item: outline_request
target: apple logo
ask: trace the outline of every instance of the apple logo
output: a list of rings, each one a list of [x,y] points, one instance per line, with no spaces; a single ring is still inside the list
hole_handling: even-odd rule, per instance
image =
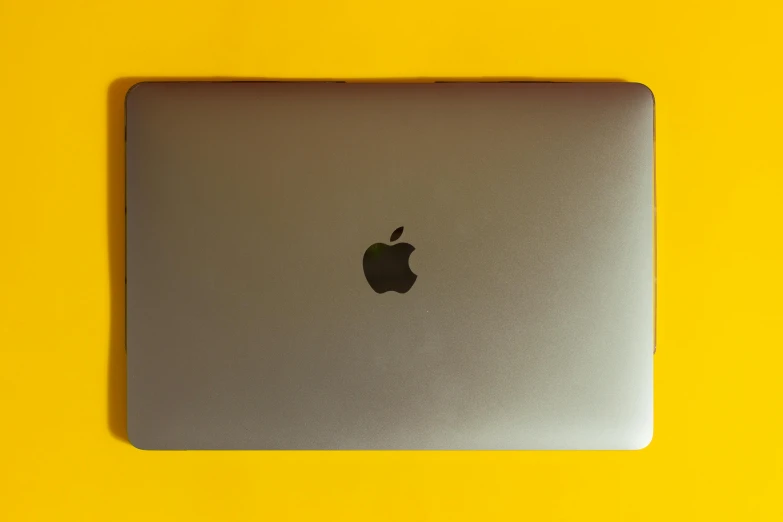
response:
[[[381,243],[375,243],[366,250],[363,257],[363,267],[365,276],[369,284],[376,293],[383,293],[393,291],[400,293],[408,292],[417,279],[417,275],[412,272],[409,265],[409,258],[415,249],[410,243],[398,243],[394,245],[389,245]],[[401,237],[404,227],[399,227],[391,234],[390,242],[394,242]]]

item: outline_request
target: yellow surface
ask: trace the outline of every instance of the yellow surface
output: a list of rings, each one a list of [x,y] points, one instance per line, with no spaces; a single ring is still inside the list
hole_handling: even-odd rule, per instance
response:
[[[783,81],[780,1],[612,1],[508,2],[331,0],[326,2],[278,1],[0,1],[0,450],[0,520],[169,520],[598,520],[783,520],[782,390],[783,262]],[[122,201],[121,97],[132,77],[464,77],[614,78],[645,82],[656,92],[659,219],[659,293],[655,439],[647,450],[628,453],[386,453],[140,452],[123,440]]]

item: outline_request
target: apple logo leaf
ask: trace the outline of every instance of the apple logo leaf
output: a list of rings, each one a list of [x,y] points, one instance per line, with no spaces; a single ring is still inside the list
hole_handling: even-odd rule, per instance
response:
[[[393,242],[400,238],[403,232],[404,228],[402,226],[394,230],[390,237],[390,242]]]

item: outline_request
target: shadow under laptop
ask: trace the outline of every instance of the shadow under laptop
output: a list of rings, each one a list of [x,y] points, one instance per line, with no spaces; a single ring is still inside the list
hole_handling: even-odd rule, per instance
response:
[[[110,283],[110,309],[108,391],[108,423],[111,434],[118,439],[128,443],[126,415],[126,368],[125,335],[125,202],[124,103],[125,95],[137,79],[117,79],[110,84],[107,97],[107,206]]]
[[[338,79],[320,78],[295,78],[201,77],[139,77],[118,78],[110,84],[107,95],[107,208],[110,279],[110,321],[108,379],[108,423],[110,432],[115,438],[128,443],[127,424],[125,288],[125,159],[124,99],[129,89],[138,82],[150,81],[343,81]],[[622,82],[626,80],[612,78],[544,78],[522,77],[455,77],[443,78],[421,77],[401,78],[350,78],[345,81],[375,83],[483,82]]]

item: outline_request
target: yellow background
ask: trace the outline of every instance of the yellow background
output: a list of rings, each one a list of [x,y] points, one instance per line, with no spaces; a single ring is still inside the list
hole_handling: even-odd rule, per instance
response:
[[[42,1],[0,0],[0,520],[488,520],[783,520],[782,388],[783,268],[783,81],[780,2],[757,1],[612,0],[536,2],[395,0],[263,1]],[[122,277],[122,93],[134,78],[207,76],[292,78],[469,77],[616,78],[647,83],[656,94],[659,294],[655,438],[644,452],[379,453],[141,452],[123,440]]]

